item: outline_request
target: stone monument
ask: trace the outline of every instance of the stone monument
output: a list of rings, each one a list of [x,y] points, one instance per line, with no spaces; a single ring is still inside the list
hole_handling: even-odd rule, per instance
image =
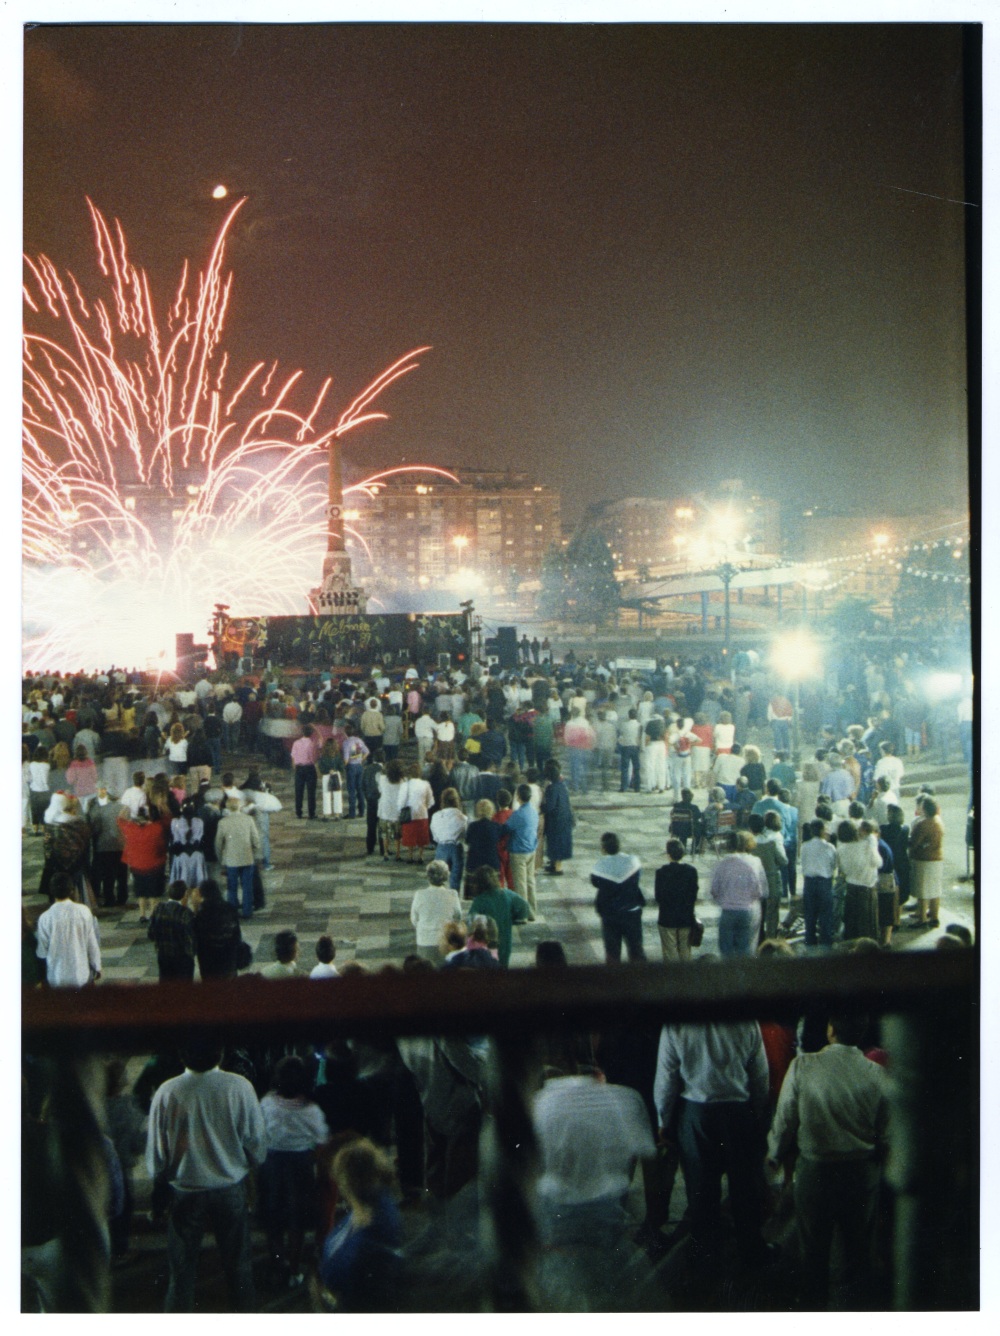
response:
[[[344,539],[343,496],[340,440],[333,436],[328,447],[327,548],[322,567],[322,582],[319,587],[310,591],[309,601],[315,615],[356,615],[365,613],[367,600],[364,590],[353,583],[350,557],[346,552]]]

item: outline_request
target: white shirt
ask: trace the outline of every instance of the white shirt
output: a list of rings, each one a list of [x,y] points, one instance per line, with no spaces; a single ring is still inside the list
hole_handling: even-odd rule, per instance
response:
[[[872,835],[851,843],[844,843],[837,846],[837,863],[848,884],[871,888],[876,885],[881,861],[878,851],[876,838]]]
[[[541,1168],[537,1186],[538,1197],[551,1203],[571,1204],[624,1195],[628,1191],[635,1159],[654,1156],[655,1145],[647,1111],[640,1094],[629,1087],[602,1083],[589,1076],[571,1076],[550,1079],[534,1097],[533,1118],[541,1152]]]
[[[803,842],[800,852],[800,866],[803,877],[818,877],[832,879],[837,866],[837,848],[827,840],[815,838]]]
[[[59,987],[80,987],[90,982],[92,972],[99,973],[102,968],[96,921],[88,906],[69,900],[58,900],[40,916],[37,925],[37,956],[46,960],[48,985]]]
[[[261,1108],[269,1150],[292,1152],[310,1151],[329,1140],[329,1128],[323,1112],[314,1101],[285,1098],[272,1091],[266,1094],[261,1101]]]
[[[119,800],[129,817],[134,820],[137,816],[140,808],[147,806],[147,798],[144,788],[133,785],[123,792]]]
[[[414,725],[414,736],[419,740],[427,742],[433,741],[437,735],[435,723],[429,714],[427,715],[420,715]]]
[[[438,945],[445,924],[453,920],[462,920],[462,908],[458,892],[447,886],[437,887],[426,885],[415,893],[411,906],[411,921],[416,931],[416,942],[419,947],[432,947]]]
[[[463,840],[468,824],[468,819],[464,812],[454,808],[442,808],[431,817],[430,830],[431,836],[436,843],[455,843]]]
[[[182,1192],[234,1186],[243,1181],[252,1166],[261,1164],[266,1157],[267,1139],[263,1115],[252,1085],[244,1077],[215,1068],[202,1074],[188,1069],[180,1076],[165,1081],[153,1095],[148,1124],[146,1163],[151,1179],[166,1172],[172,1185]]]
[[[874,780],[876,781],[886,775],[890,780],[890,788],[897,794],[905,771],[903,760],[895,755],[884,755],[878,760],[874,768]]]
[[[243,711],[241,705],[235,699],[231,699],[223,706],[222,715],[224,721],[228,723],[240,722]]]
[[[400,807],[410,805],[411,811],[411,821],[427,820],[429,808],[434,802],[433,791],[428,781],[418,778],[410,778],[401,787]]]
[[[263,978],[272,979],[282,979],[300,976],[296,961],[289,962],[273,961],[260,971]]]
[[[336,968],[332,963],[320,962],[310,971],[309,979],[317,979],[340,978],[339,973]]]
[[[678,1096],[696,1103],[748,1102],[763,1109],[768,1093],[768,1068],[759,1025],[754,1021],[674,1024],[665,1026],[661,1033],[654,1086],[654,1099],[661,1126],[668,1127]]]
[[[885,1140],[889,1120],[888,1077],[882,1066],[866,1058],[858,1048],[834,1043],[817,1052],[799,1054],[792,1060],[783,1083],[768,1143],[768,1152],[772,1159],[781,1159],[796,1142],[801,1155],[808,1160],[837,1161],[871,1158],[877,1144]]]

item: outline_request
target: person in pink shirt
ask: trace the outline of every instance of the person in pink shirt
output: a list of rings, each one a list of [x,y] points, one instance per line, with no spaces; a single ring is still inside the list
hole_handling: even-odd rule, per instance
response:
[[[96,764],[89,756],[86,749],[82,744],[75,748],[74,759],[66,769],[66,780],[75,797],[79,800],[82,812],[86,814],[87,810],[97,791],[98,783],[98,773]]]
[[[295,740],[291,749],[291,760],[294,773],[296,818],[303,818],[303,798],[307,797],[308,813],[309,819],[316,819],[317,771],[317,749],[312,726],[308,724],[304,726],[302,736]]]
[[[563,740],[569,760],[570,771],[569,786],[572,792],[586,792],[589,786],[590,762],[596,742],[595,731],[579,709],[575,709],[572,716],[565,727]]]

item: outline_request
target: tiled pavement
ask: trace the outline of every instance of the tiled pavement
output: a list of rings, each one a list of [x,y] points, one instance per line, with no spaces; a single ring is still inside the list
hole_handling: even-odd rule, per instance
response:
[[[413,892],[424,882],[421,868],[365,855],[365,820],[295,820],[289,772],[262,768],[284,808],[271,818],[272,870],[264,875],[267,905],[243,929],[259,964],[273,960],[274,934],[289,927],[298,933],[303,966],[313,965],[315,940],[326,932],[336,940],[338,964],[353,959],[372,967],[401,960],[414,946],[409,914]],[[652,893],[653,871],[663,860],[670,798],[660,795],[591,792],[573,797],[577,821],[574,837],[575,856],[560,879],[538,875],[539,919],[516,929],[512,967],[532,965],[536,943],[549,937],[562,940],[571,964],[597,963],[604,958],[589,876],[603,830],[616,830],[626,850],[637,854],[645,867],[644,888],[650,902],[644,912],[646,950],[652,959],[660,958]],[[104,980],[155,980],[157,972],[153,948],[134,908],[102,912],[100,925]],[[956,880],[964,868],[964,798],[944,793],[942,803],[948,861],[942,923],[958,919],[972,926],[972,888]],[[46,905],[36,892],[41,866],[41,839],[23,840],[22,887],[29,910],[35,917]],[[706,926],[704,950],[715,950],[718,912],[706,895],[713,857],[698,856],[701,889],[697,913]],[[934,934],[897,934],[896,945],[904,949],[931,944]],[[251,757],[226,758],[240,778]]]
[[[244,927],[259,962],[272,959],[275,932],[292,927],[300,937],[303,961],[311,965],[316,937],[327,931],[336,937],[339,963],[354,958],[372,966],[401,960],[414,944],[408,916],[412,894],[424,878],[420,868],[364,857],[364,821],[296,821],[288,772],[265,771],[285,808],[271,820],[273,871],[265,875],[267,908]],[[515,930],[514,967],[532,964],[536,941],[557,936],[572,963],[594,963],[604,958],[588,875],[603,831],[613,828],[644,863],[646,892],[651,897],[653,869],[662,861],[669,801],[657,795],[590,794],[574,799],[576,856],[561,879],[539,876],[540,919]],[[647,1291],[616,1300],[614,1306],[673,1310],[764,1311],[787,1305],[785,1290],[758,1293],[724,1278],[706,1292],[691,1288],[683,1246],[659,1265]],[[129,1264],[114,1272],[113,1312],[151,1312],[162,1308],[167,1272],[163,1234],[151,1231],[145,1216],[151,1188],[140,1161],[132,1178],[138,1209]],[[105,980],[155,980],[155,955],[134,909],[101,914]],[[942,795],[948,861],[942,921],[973,922],[971,885],[957,881],[964,868],[964,794]],[[309,1312],[306,1290],[287,1291],[268,1279],[262,1235],[255,1235],[258,1306],[265,1313]],[[214,1251],[201,1258],[197,1311],[204,1313],[225,1311],[225,1296]],[[23,841],[22,886],[30,912],[36,916],[45,906],[36,892],[41,866],[41,840],[28,838]],[[706,925],[704,951],[717,949],[717,912],[706,894],[712,858],[698,857],[702,893],[697,912]],[[653,959],[659,956],[653,905],[644,911],[646,949]],[[678,1224],[687,1199],[679,1176],[671,1200],[670,1227]],[[897,934],[896,944],[904,949],[930,945],[937,934]],[[636,1225],[643,1216],[642,1190],[637,1176],[628,1206]],[[451,1277],[448,1299],[431,1305],[463,1308]],[[408,1235],[424,1227],[424,1211],[409,1219]],[[241,777],[248,757],[228,762]]]

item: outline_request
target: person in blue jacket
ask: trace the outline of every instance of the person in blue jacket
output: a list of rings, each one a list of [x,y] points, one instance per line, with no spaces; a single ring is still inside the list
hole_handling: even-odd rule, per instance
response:
[[[344,1312],[397,1311],[397,1293],[401,1270],[402,1223],[393,1192],[394,1176],[391,1162],[385,1152],[367,1138],[359,1138],[346,1144],[334,1157],[331,1173],[349,1210],[346,1216],[334,1225],[324,1242],[318,1270],[324,1307]]]

